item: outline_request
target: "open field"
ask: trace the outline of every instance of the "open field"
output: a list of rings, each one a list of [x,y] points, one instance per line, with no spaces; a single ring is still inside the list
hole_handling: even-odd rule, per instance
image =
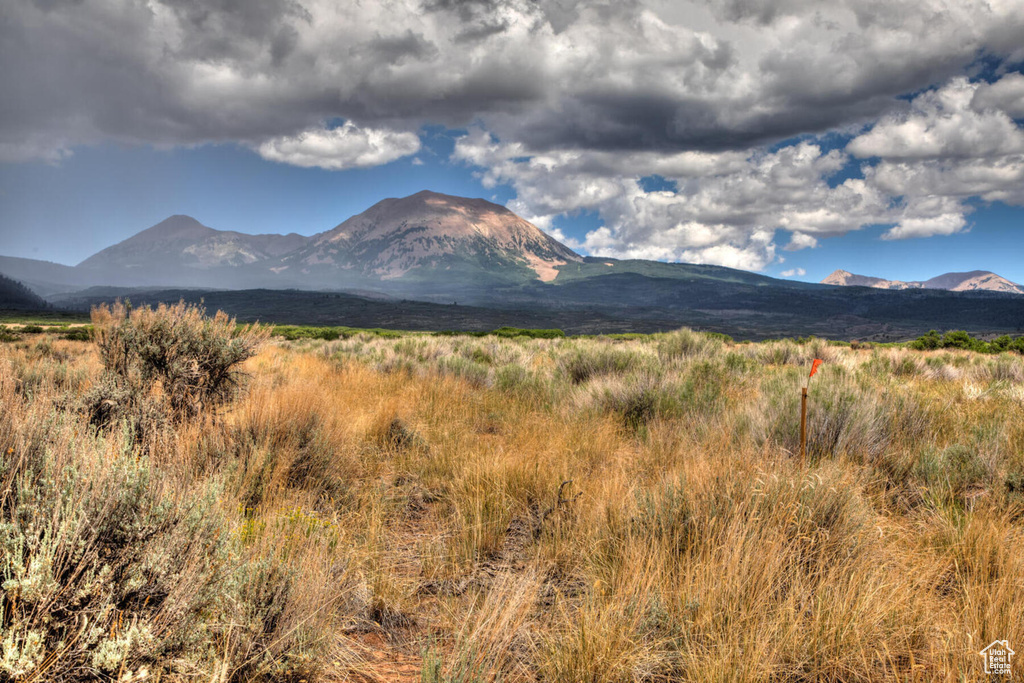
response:
[[[243,367],[248,375],[239,394],[221,405],[161,412],[168,386],[148,385],[136,411],[105,422],[95,418],[120,400],[106,390],[97,345],[38,333],[0,346],[0,681],[528,681],[955,681],[984,679],[980,650],[996,638],[1024,644],[1024,357],[952,350],[854,349],[819,342],[740,344],[683,330],[633,339],[544,339],[359,333],[332,341],[267,339]],[[797,459],[800,389],[812,358],[826,361],[810,384],[808,463]]]

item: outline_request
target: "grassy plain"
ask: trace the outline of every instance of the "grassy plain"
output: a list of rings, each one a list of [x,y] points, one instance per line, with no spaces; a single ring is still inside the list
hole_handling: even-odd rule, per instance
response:
[[[740,344],[685,330],[633,339],[543,339],[358,333],[335,340],[270,340],[244,367],[249,379],[235,401],[191,420],[96,430],[82,405],[101,374],[95,345],[38,333],[0,347],[0,680],[21,681],[546,681],[958,681],[984,678],[980,650],[996,638],[1024,644],[1024,359],[1020,355],[829,346],[823,342]],[[809,462],[797,460],[799,389],[815,356],[826,361],[810,384]]]

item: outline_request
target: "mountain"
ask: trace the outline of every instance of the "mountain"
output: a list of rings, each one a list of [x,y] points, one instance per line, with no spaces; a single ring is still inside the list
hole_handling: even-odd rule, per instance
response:
[[[923,283],[923,287],[929,289],[943,289],[951,291],[993,291],[1017,294],[1024,294],[1024,287],[989,271],[970,271],[962,273],[948,273],[929,279]]]
[[[999,292],[1014,294],[1024,294],[1024,287],[988,271],[953,272],[940,275],[925,281],[898,281],[854,274],[844,270],[837,270],[822,280],[823,284],[846,286],[860,286],[894,290],[915,289],[937,289],[960,292],[977,291]]]
[[[385,199],[332,229],[311,238],[308,244],[285,257],[276,272],[283,275],[286,270],[310,275],[334,272],[350,278],[354,275],[368,280],[429,282],[441,277],[451,285],[453,281],[500,282],[552,281],[558,274],[558,268],[569,263],[582,262],[583,258],[507,208],[482,199],[471,199],[423,191],[408,197]]]
[[[882,289],[899,289],[920,288],[920,283],[911,283],[855,274],[840,269],[835,271],[821,281],[824,284],[843,286],[855,286],[872,287]]]
[[[45,297],[50,295],[78,290],[89,286],[102,284],[102,280],[96,277],[102,274],[85,272],[74,267],[41,260],[16,257],[0,256],[0,273],[19,282],[28,287],[37,294]]]
[[[0,275],[0,310],[40,311],[49,308],[48,303],[23,284],[13,279]]]
[[[84,271],[137,274],[146,280],[160,275],[180,273],[184,270],[213,270],[226,267],[236,267],[268,262],[303,246],[309,238],[293,233],[285,235],[273,234],[252,235],[231,231],[216,230],[203,225],[190,216],[175,215],[119,243],[105,249],[84,260],[77,267]]]

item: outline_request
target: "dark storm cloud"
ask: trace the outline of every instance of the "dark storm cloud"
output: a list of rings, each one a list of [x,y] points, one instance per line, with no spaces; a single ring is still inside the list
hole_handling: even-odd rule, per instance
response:
[[[1024,27],[1024,12],[999,16],[987,5],[966,3],[958,13],[939,4],[852,3],[823,6],[798,0],[673,3],[609,2],[576,3],[563,0],[439,0],[339,5],[321,0],[163,0],[147,4],[118,0],[79,3],[48,1],[6,3],[0,14],[1,89],[11,94],[0,107],[0,149],[6,158],[56,157],[65,149],[109,139],[138,143],[185,144],[230,140],[257,143],[272,136],[293,134],[326,119],[353,119],[362,125],[414,130],[426,122],[460,126],[479,119],[490,120],[503,139],[520,139],[533,149],[731,149],[865,121],[893,107],[895,96],[934,85],[966,68],[979,53],[1007,56]]]
[[[403,61],[412,60],[430,61],[439,54],[439,50],[422,36],[407,30],[404,34],[396,36],[378,37],[371,40],[367,47],[375,59],[386,64],[397,64]]]
[[[78,146],[106,142],[171,146],[237,141],[278,162],[335,169],[364,168],[414,154],[420,148],[416,132],[425,124],[472,128],[457,146],[455,157],[480,168],[486,181],[515,187],[515,208],[547,225],[559,212],[597,211],[605,222],[582,246],[593,251],[763,267],[775,258],[774,231],[789,232],[787,249],[814,247],[818,239],[877,223],[893,224],[892,239],[963,230],[970,199],[1024,202],[1024,151],[1006,145],[1019,139],[1024,85],[1014,76],[989,85],[966,79],[983,57],[989,73],[1002,76],[1024,62],[1024,0],[918,0],[910,4],[879,0],[626,0],[398,0],[339,3],[332,0],[11,0],[0,4],[0,161],[61,160]],[[803,142],[768,153],[771,143],[830,131],[856,138],[848,152]],[[645,192],[637,179],[654,173],[675,182],[676,191]],[[838,187],[829,177],[870,158]]]

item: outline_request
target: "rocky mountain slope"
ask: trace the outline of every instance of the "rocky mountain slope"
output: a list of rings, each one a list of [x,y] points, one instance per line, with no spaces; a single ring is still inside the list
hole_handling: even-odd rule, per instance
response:
[[[1024,286],[1012,282],[994,273],[987,271],[952,272],[937,276],[925,281],[901,281],[854,274],[844,270],[837,270],[822,280],[823,284],[846,286],[861,286],[895,290],[912,289],[938,289],[961,292],[972,291],[981,291],[1024,294]]]
[[[285,257],[275,271],[283,275],[288,271],[308,274],[334,269],[382,280],[422,279],[435,272],[455,276],[484,275],[498,279],[551,281],[557,276],[559,266],[584,260],[580,256],[506,208],[482,199],[470,199],[424,191],[408,197],[385,199],[332,229],[311,238],[308,244]]]

